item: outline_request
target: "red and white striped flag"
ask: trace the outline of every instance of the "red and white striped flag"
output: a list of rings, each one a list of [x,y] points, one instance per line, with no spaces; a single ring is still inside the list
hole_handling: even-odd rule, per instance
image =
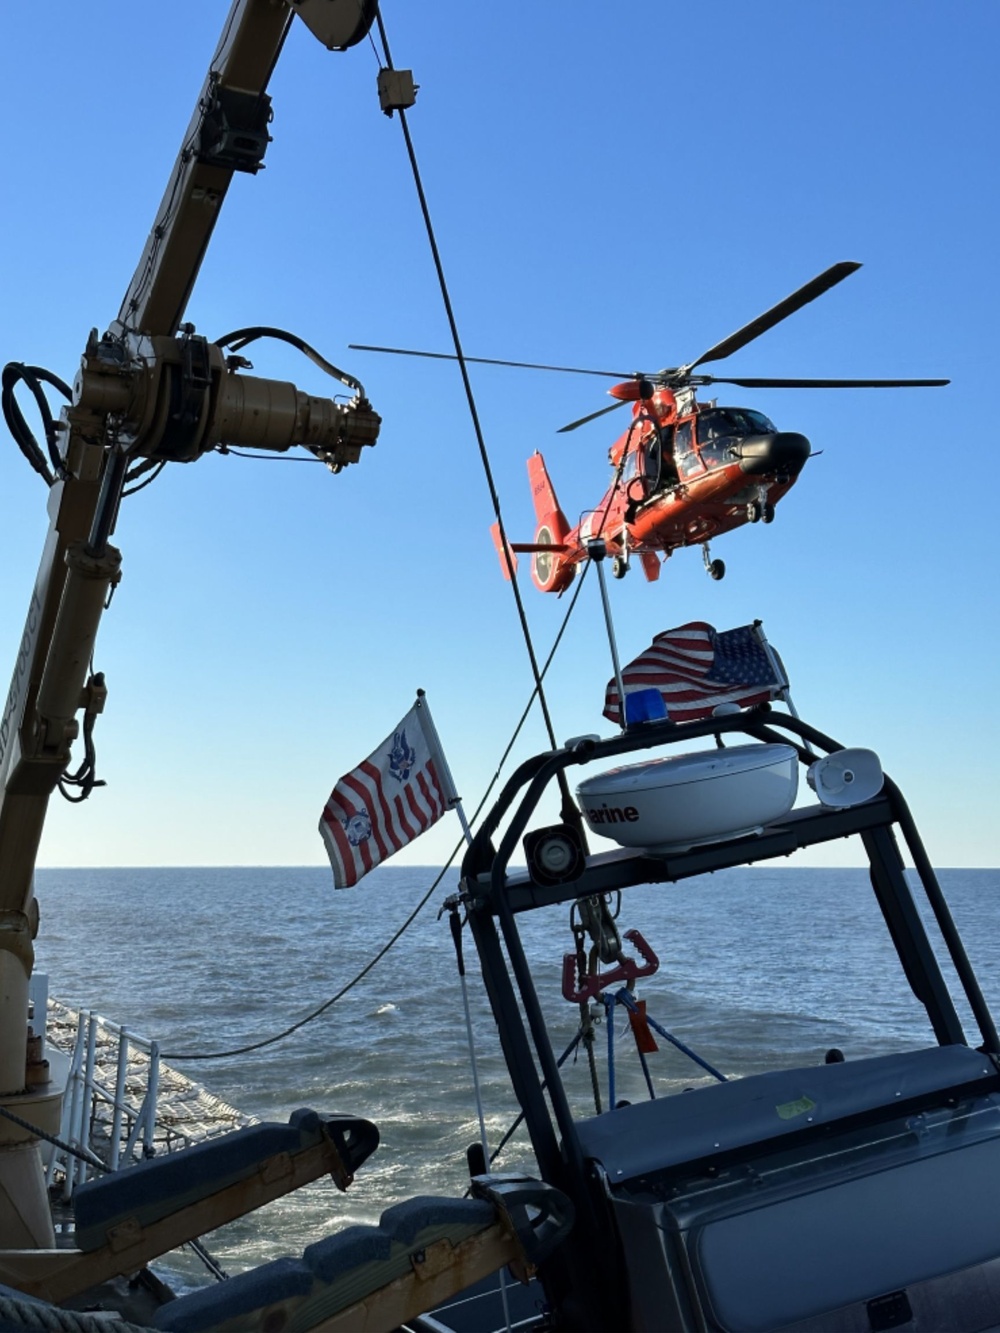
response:
[[[693,622],[656,635],[650,647],[625,667],[621,673],[626,696],[637,690],[653,688],[660,690],[670,721],[683,722],[710,716],[718,705],[734,703],[744,708],[786,694],[788,684],[779,661],[759,630],[759,622],[720,633],[705,622]],[[617,682],[612,678],[606,689],[604,716],[615,722],[621,721]]]
[[[336,889],[353,886],[369,871],[423,833],[459,801],[424,696],[421,692],[414,706],[376,751],[338,782],[324,808],[319,825],[332,866]]]

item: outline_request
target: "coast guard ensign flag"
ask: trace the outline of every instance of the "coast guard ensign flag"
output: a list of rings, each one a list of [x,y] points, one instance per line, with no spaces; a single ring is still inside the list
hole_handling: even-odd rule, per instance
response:
[[[704,622],[692,622],[657,635],[650,647],[621,671],[626,696],[634,690],[657,688],[663,697],[670,721],[683,722],[708,717],[720,704],[733,703],[745,707],[764,702],[787,691],[787,680],[780,675],[778,658],[766,645],[755,624],[720,632]],[[621,719],[616,680],[612,679],[606,689],[604,716],[616,723]]]
[[[331,863],[336,888],[354,886],[365,874],[429,828],[459,801],[422,692],[414,706],[387,738],[368,758],[339,780],[324,807],[319,826]]]

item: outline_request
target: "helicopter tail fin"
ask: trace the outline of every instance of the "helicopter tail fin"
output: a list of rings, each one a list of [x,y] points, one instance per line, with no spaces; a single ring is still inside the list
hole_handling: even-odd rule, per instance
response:
[[[499,522],[495,522],[490,529],[492,539],[500,560],[501,571],[505,580],[510,581],[512,574],[516,574],[518,563],[515,546],[501,537]]]
[[[533,546],[532,579],[538,589],[545,592],[562,592],[572,580],[575,570],[575,563],[568,562],[564,557],[567,550],[566,539],[570,532],[570,526],[559,505],[542,456],[537,450],[528,460],[528,470],[536,519],[536,532]],[[554,548],[550,554],[548,547]]]

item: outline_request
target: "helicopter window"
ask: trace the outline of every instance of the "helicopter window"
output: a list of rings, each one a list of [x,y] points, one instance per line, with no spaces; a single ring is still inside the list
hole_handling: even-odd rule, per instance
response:
[[[661,449],[659,436],[655,432],[645,445],[644,464],[644,474],[647,480],[647,484],[652,487],[656,486],[659,480],[661,468]]]
[[[751,425],[753,434],[774,434],[777,430],[774,424],[761,412],[749,409],[742,409],[741,413]]]
[[[692,448],[693,439],[692,422],[688,420],[681,423],[676,427],[674,441],[674,453],[676,466],[680,476],[686,477],[703,470],[703,464]]]
[[[754,435],[775,433],[775,427],[763,413],[749,409],[726,408],[728,409],[712,409],[698,415],[698,436],[701,443],[724,438],[740,438]]]
[[[638,451],[633,449],[626,457],[622,474],[622,480],[623,484],[627,484],[630,479],[635,476],[637,470],[638,456]]]

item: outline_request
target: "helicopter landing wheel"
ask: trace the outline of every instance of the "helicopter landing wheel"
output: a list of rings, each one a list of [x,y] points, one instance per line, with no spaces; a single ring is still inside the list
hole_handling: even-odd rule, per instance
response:
[[[761,520],[766,524],[773,522],[775,514],[775,508],[772,503],[766,502],[762,505]]]
[[[616,579],[623,579],[628,572],[629,568],[629,562],[627,556],[616,556],[612,558],[611,567],[612,576]]]
[[[715,581],[719,581],[725,576],[725,563],[720,559],[713,559],[707,566],[707,571],[710,577]]]
[[[746,517],[748,522],[753,523],[759,522],[763,515],[763,507],[759,501],[754,500],[747,503],[746,510]]]

